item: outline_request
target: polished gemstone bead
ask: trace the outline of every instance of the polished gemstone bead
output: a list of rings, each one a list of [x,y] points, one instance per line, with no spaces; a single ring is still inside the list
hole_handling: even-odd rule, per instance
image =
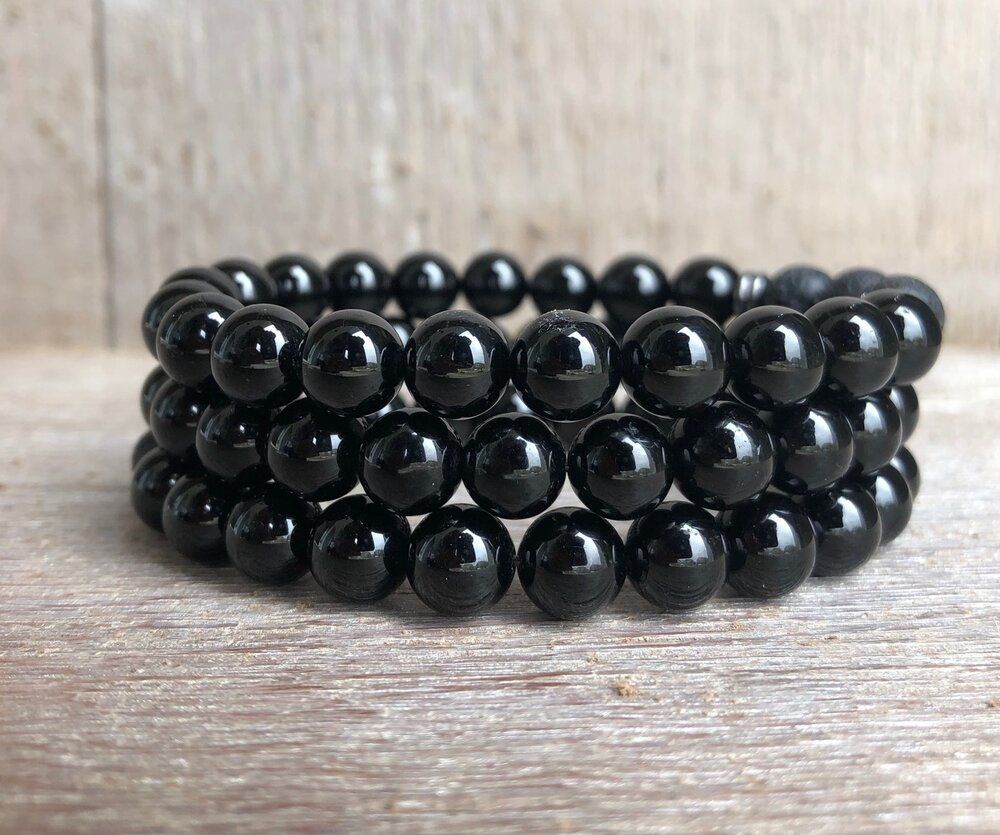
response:
[[[507,314],[516,309],[521,302],[527,289],[527,284],[524,273],[520,265],[513,257],[501,252],[485,252],[475,257],[466,268],[463,281],[463,291],[473,309],[485,316],[493,317]]]
[[[356,251],[344,253],[330,262],[326,270],[330,285],[330,304],[336,309],[360,309],[375,313],[380,313],[391,296],[392,290],[391,275],[381,260],[369,253]]]
[[[242,308],[242,304],[233,298],[217,293],[196,293],[178,300],[164,315],[158,328],[156,342],[157,356],[162,367],[173,380],[188,386],[201,386],[212,379],[211,350],[214,339],[225,319]]]
[[[199,279],[182,279],[165,284],[155,291],[147,303],[143,311],[141,321],[141,333],[146,347],[155,358],[157,354],[156,339],[157,331],[160,323],[167,312],[176,302],[188,296],[200,293],[217,292],[216,288],[207,282]]]
[[[765,305],[781,305],[803,313],[818,302],[830,297],[833,293],[833,281],[827,273],[814,266],[801,264],[786,267],[772,277],[761,298],[761,303]]]
[[[334,413],[352,417],[361,417],[378,411],[395,397],[403,379],[403,347],[394,329],[377,314],[361,310],[343,310],[328,314],[310,328],[302,350],[302,384],[309,397]]]
[[[271,484],[259,488],[235,504],[228,516],[225,531],[225,545],[227,554],[235,566],[252,579],[272,585],[279,585],[291,582],[303,576],[309,570],[309,549],[313,523],[319,509],[313,504],[277,485]]]
[[[666,275],[660,266],[653,260],[639,256],[626,256],[615,261],[608,267],[598,283],[598,296],[609,315],[616,321],[628,325],[644,314],[665,304],[670,296],[670,289]]]
[[[425,318],[449,308],[456,298],[458,290],[458,279],[454,269],[446,259],[433,253],[421,252],[409,256],[399,263],[392,278],[392,286],[397,302],[408,317]]]
[[[902,430],[899,412],[886,393],[877,392],[861,398],[843,402],[841,408],[851,427],[854,438],[854,457],[853,472],[858,473],[870,473],[887,464],[902,445]]]
[[[767,495],[758,502],[724,512],[719,520],[728,533],[732,547],[728,561],[727,582],[739,595],[763,599],[779,597],[792,591],[811,575],[815,565],[817,549],[815,532],[809,516],[791,500],[774,495]]]
[[[574,421],[595,415],[610,401],[620,382],[620,351],[617,343],[604,325],[587,314],[570,310],[559,310],[544,314],[524,328],[512,349],[512,381],[531,410],[540,416],[559,421]]]
[[[770,280],[767,275],[759,271],[744,271],[739,274],[733,296],[733,305],[732,316],[739,315],[764,304],[762,300],[765,293],[769,286]]]
[[[892,323],[898,339],[899,353],[893,379],[896,384],[909,384],[924,376],[934,365],[940,352],[942,341],[941,325],[936,314],[924,301],[905,291],[894,289],[882,289],[866,294],[864,298],[884,313]]]
[[[241,295],[239,287],[235,280],[218,268],[214,267],[191,266],[178,270],[166,278],[161,286],[166,286],[176,281],[193,280],[203,281],[212,286],[215,291],[239,300]]]
[[[775,413],[770,424],[777,451],[777,463],[773,485],[788,493],[800,495],[824,489],[842,478],[850,471],[854,458],[854,438],[851,425],[841,410],[832,403],[815,401]]]
[[[719,325],[703,313],[687,307],[669,306],[644,314],[629,327],[622,345],[623,382],[630,397],[638,404],[652,413],[676,417],[715,398],[725,387],[729,379],[728,344]]]
[[[383,505],[361,495],[352,495],[333,503],[320,513],[314,526],[310,550],[311,570],[318,584],[330,594],[358,603],[368,603],[382,599],[394,591],[405,578],[410,534],[410,527],[406,519]]]
[[[158,448],[151,431],[146,431],[139,437],[134,446],[131,456],[131,467],[134,468],[140,459],[148,452]]]
[[[438,313],[426,319],[417,327],[404,349],[405,382],[416,403],[428,411],[449,418],[473,417],[487,411],[499,400],[510,380],[510,354],[506,338],[497,326],[482,315],[468,311],[456,310]]]
[[[328,303],[330,292],[330,281],[318,262],[310,257],[299,254],[283,254],[267,262],[266,269],[277,285],[277,303],[290,309],[310,325],[321,316]]]
[[[505,525],[485,510],[470,504],[455,504],[435,510],[427,515],[413,531],[407,561],[407,575],[411,586],[423,602],[438,612],[451,615],[474,615],[498,602],[509,588],[515,573],[515,552],[513,543]]]
[[[400,338],[401,344],[405,346],[415,329],[413,323],[408,319],[401,317],[387,317],[386,320]]]
[[[198,421],[195,444],[199,460],[210,474],[226,480],[238,481],[249,484],[268,480],[271,475],[266,463],[266,449],[271,415],[269,410],[255,409],[231,402],[207,407]]]
[[[886,287],[886,276],[880,271],[867,267],[854,267],[840,273],[834,278],[828,298],[840,296],[858,298],[865,293]]]
[[[380,418],[365,432],[361,455],[360,480],[369,496],[408,516],[424,514],[442,506],[452,496],[460,480],[462,448],[453,431],[442,419],[421,409],[406,408]]]
[[[734,295],[738,284],[738,274],[732,266],[721,260],[708,258],[695,260],[684,265],[674,276],[672,294],[677,303],[703,312],[719,323],[724,322],[733,312]]]
[[[254,304],[237,311],[223,322],[212,344],[211,359],[212,376],[224,394],[238,402],[255,407],[275,408],[291,402],[301,393],[301,350],[308,327],[303,319],[288,309],[272,304]]]
[[[824,341],[827,357],[827,385],[831,391],[841,396],[858,397],[874,392],[888,383],[895,371],[899,350],[899,345],[895,330],[889,318],[868,301],[840,296],[821,301],[807,311],[806,315],[817,328]]]
[[[912,498],[915,500],[920,490],[921,482],[921,474],[916,460],[908,448],[902,446],[890,462],[890,466],[897,470],[904,478],[909,486]]]
[[[597,286],[593,276],[588,268],[580,262],[571,258],[561,257],[549,260],[540,266],[534,275],[530,287],[533,299],[538,310],[542,313],[570,310],[586,313],[592,306],[597,296]]]
[[[724,401],[714,405],[699,408],[676,423],[669,438],[673,453],[674,473],[681,492],[694,503],[710,509],[723,509],[749,500],[761,495],[771,482],[775,469],[776,457],[773,439],[761,419],[751,410],[739,404]]]
[[[632,523],[626,538],[625,547],[630,580],[638,592],[654,606],[667,611],[685,611],[700,606],[716,595],[725,582],[729,545],[726,535],[709,512],[686,502],[669,502]]]
[[[845,482],[828,491],[818,493],[807,498],[803,508],[812,520],[817,540],[815,565],[813,571],[814,576],[833,576],[846,574],[867,562],[877,549],[882,535],[881,521],[873,497],[859,485]]]
[[[330,501],[347,493],[357,484],[360,460],[361,443],[365,429],[363,421],[334,415],[302,399],[287,406],[274,418],[268,438],[266,456],[267,464],[277,482],[312,501]]]
[[[159,387],[150,409],[150,428],[159,447],[178,457],[192,457],[195,453],[196,430],[201,416],[210,405],[224,401],[218,393],[210,388],[197,389],[184,386],[173,380],[168,380]]]
[[[662,502],[672,483],[672,474],[665,438],[653,423],[641,417],[625,414],[613,414],[595,419],[578,437],[569,452],[567,466],[570,481],[578,497],[591,510],[611,519],[634,519],[650,511]]]
[[[223,482],[201,475],[185,475],[179,479],[169,491],[164,502],[162,516],[163,529],[168,541],[177,552],[196,560],[206,562],[219,562],[225,560],[225,528],[229,513],[240,497],[237,491]]]
[[[145,453],[133,467],[131,482],[131,503],[138,517],[148,526],[159,531],[163,530],[162,517],[163,507],[166,496],[179,479],[191,470],[191,466],[180,459],[167,453],[163,449],[156,448]]]
[[[913,503],[913,496],[906,479],[902,473],[890,464],[870,474],[860,477],[860,482],[873,497],[878,508],[882,524],[882,545],[887,544],[897,537],[905,528],[911,518]]]
[[[899,412],[902,426],[902,439],[904,443],[911,437],[919,421],[920,408],[916,391],[912,385],[893,385],[886,390],[890,399]]]
[[[925,282],[913,276],[896,274],[885,277],[884,286],[907,292],[921,299],[932,309],[937,317],[942,330],[945,324],[945,310],[941,298],[933,288]]]
[[[260,265],[245,258],[229,258],[218,262],[214,266],[229,276],[237,285],[239,294],[237,298],[245,305],[249,305],[274,302],[277,298],[278,292],[277,284],[267,271]]]
[[[505,414],[487,419],[477,427],[463,450],[462,479],[471,496],[480,506],[501,517],[518,519],[534,516],[548,508],[558,495],[564,482],[566,469],[566,456],[561,444],[552,431],[542,420],[534,416],[519,414]]]
[[[518,549],[518,576],[526,594],[537,607],[554,619],[577,620],[591,616],[613,600],[619,592],[627,574],[624,545],[618,533],[609,522],[590,511],[578,508],[560,508],[544,514],[531,524],[523,536]]]
[[[144,420],[148,425],[150,421],[150,413],[153,401],[159,389],[164,383],[170,379],[166,372],[160,366],[156,366],[149,372],[142,385],[140,393],[140,409]]]
[[[495,405],[481,415],[466,419],[452,419],[447,421],[461,442],[465,444],[479,425],[488,418],[509,413],[516,413],[526,415],[533,414],[524,402],[520,395],[512,385],[509,385]],[[565,424],[556,424],[556,429]]]
[[[725,330],[730,349],[731,391],[743,402],[758,409],[773,410],[799,403],[817,390],[823,381],[826,359],[824,344],[815,326],[802,314],[783,307],[763,306],[746,312],[730,321]]]

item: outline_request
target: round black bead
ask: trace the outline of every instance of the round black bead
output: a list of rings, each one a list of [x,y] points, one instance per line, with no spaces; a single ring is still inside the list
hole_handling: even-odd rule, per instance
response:
[[[267,463],[276,481],[307,499],[314,501],[328,501],[344,495],[356,485],[358,478],[361,444],[365,428],[363,421],[333,415],[303,399],[288,405],[274,418],[268,438],[266,457]]]
[[[233,400],[250,406],[275,408],[289,403],[301,393],[301,349],[308,327],[303,319],[288,309],[272,304],[255,304],[236,311],[223,322],[212,344],[211,361],[212,376],[222,391]]]
[[[945,324],[945,310],[941,298],[933,288],[925,282],[911,275],[890,275],[885,278],[884,286],[907,292],[921,299],[932,309],[937,317],[942,330]]]
[[[159,389],[164,383],[170,379],[169,376],[160,366],[156,366],[149,373],[142,384],[140,394],[140,409],[144,420],[148,425],[150,421],[150,413],[153,401]]]
[[[844,483],[828,491],[809,497],[804,504],[804,509],[812,520],[817,539],[816,552],[816,561],[813,571],[814,576],[835,576],[849,573],[869,560],[880,544],[882,533],[881,520],[874,500],[870,494],[859,485]]]
[[[424,514],[441,507],[452,496],[460,480],[462,448],[453,431],[442,419],[421,409],[407,408],[379,418],[365,433],[361,451],[360,480],[368,495],[407,516]]]
[[[407,575],[411,586],[424,603],[441,613],[452,615],[473,615],[495,604],[507,592],[515,573],[515,552],[513,543],[505,525],[485,510],[470,504],[456,504],[434,510],[416,527],[411,538],[407,563]]]
[[[895,289],[883,289],[866,294],[864,298],[884,313],[892,323],[898,339],[899,353],[893,379],[896,384],[909,384],[924,376],[933,366],[940,352],[942,341],[941,325],[935,313],[925,302],[908,292]]]
[[[781,305],[803,313],[818,302],[832,296],[834,288],[833,281],[827,273],[811,265],[793,265],[783,269],[773,276],[763,294],[761,302],[766,305]]]
[[[194,279],[208,283],[215,291],[239,300],[241,295],[239,287],[235,280],[221,270],[215,267],[192,266],[173,272],[163,283],[163,287],[175,282]]]
[[[629,395],[638,404],[652,413],[676,417],[716,397],[725,387],[729,379],[728,344],[719,325],[703,313],[688,307],[669,306],[644,314],[629,327],[622,345],[623,369],[622,379]]]
[[[155,291],[143,310],[141,321],[141,333],[146,347],[155,358],[157,354],[156,338],[158,327],[169,309],[178,301],[190,295],[209,292],[218,292],[214,286],[205,281],[198,279],[182,279],[165,284]]]
[[[720,509],[748,501],[762,494],[771,482],[775,470],[776,456],[774,442],[764,423],[747,407],[731,402],[722,402],[714,405],[701,407],[677,422],[671,432],[669,441],[673,451],[674,472],[679,489],[688,499],[702,507]]]
[[[493,317],[507,314],[516,309],[521,302],[527,289],[527,284],[524,273],[519,263],[513,257],[501,252],[485,252],[474,258],[466,268],[463,281],[463,291],[473,309],[485,316]]]
[[[212,379],[211,350],[213,341],[225,319],[242,308],[241,303],[228,296],[213,292],[192,294],[177,301],[164,315],[158,328],[156,341],[157,355],[161,365],[170,377],[180,383],[190,386],[201,386]]]
[[[565,479],[566,457],[562,446],[544,421],[534,416],[519,414],[504,414],[486,420],[477,427],[463,450],[462,478],[473,499],[482,507],[500,517],[519,519],[537,515],[550,506],[559,494]]]
[[[774,598],[788,594],[810,576],[815,566],[817,549],[815,532],[809,516],[789,499],[769,494],[756,503],[724,512],[719,520],[728,533],[732,547],[729,558],[727,576],[728,583],[739,595],[762,599]]]
[[[572,310],[586,313],[592,306],[597,296],[597,286],[593,276],[587,267],[580,262],[571,258],[559,257],[545,262],[536,272],[531,283],[531,293],[537,309],[542,313],[560,310]]]
[[[637,591],[654,606],[667,611],[685,611],[700,606],[716,595],[725,582],[729,545],[726,535],[709,512],[686,502],[669,502],[634,522],[628,531],[625,546],[630,579]]]
[[[235,566],[252,579],[272,585],[286,584],[300,578],[308,571],[311,527],[319,510],[316,506],[279,486],[271,484],[264,486],[235,504],[228,516],[225,531],[225,546],[229,557]]]
[[[889,398],[896,407],[899,413],[902,425],[902,439],[904,443],[911,437],[919,421],[920,409],[916,391],[912,385],[893,385],[887,389]]]
[[[619,592],[627,574],[625,551],[621,538],[611,524],[591,511],[577,508],[560,508],[544,514],[534,521],[524,534],[518,549],[518,576],[526,594],[536,606],[551,617],[563,620],[577,620],[591,616],[613,600]]]
[[[854,267],[839,273],[833,280],[828,298],[837,297],[851,297],[858,298],[868,292],[886,287],[886,276],[880,271],[866,267]]]
[[[882,535],[881,544],[886,545],[900,535],[910,520],[913,506],[913,496],[908,483],[902,472],[890,465],[886,465],[873,473],[861,477],[860,482],[873,497],[878,508],[882,524]]]
[[[744,271],[739,274],[733,297],[733,306],[732,315],[736,316],[764,304],[763,298],[770,284],[770,280],[766,274],[756,271]]]
[[[514,344],[511,353],[513,383],[530,409],[541,416],[560,421],[580,420],[597,414],[611,399],[619,385],[621,360],[618,344],[605,326],[587,314],[570,310],[559,310],[544,314],[525,327]]]
[[[653,260],[638,256],[626,256],[615,261],[608,267],[598,283],[598,296],[609,315],[616,321],[628,325],[649,311],[664,305],[670,296],[670,289],[666,275],[660,266]]]
[[[735,269],[726,262],[716,259],[699,259],[686,264],[676,274],[673,281],[673,296],[678,304],[687,306],[703,312],[718,322],[724,322],[733,312],[734,296],[738,285],[739,277]]]
[[[870,303],[856,298],[834,297],[818,303],[807,311],[806,315],[817,328],[825,344],[827,359],[827,386],[840,396],[859,397],[868,394],[886,385],[894,374],[899,351],[899,345],[895,330],[889,318]]]
[[[424,320],[416,329],[404,349],[405,382],[417,404],[431,412],[449,418],[472,417],[483,413],[496,404],[510,381],[510,354],[506,338],[499,328],[484,316],[468,311],[457,310],[438,313]]]
[[[307,256],[299,254],[284,254],[273,259],[266,264],[266,269],[277,285],[277,303],[290,309],[308,324],[315,322],[322,314],[328,303],[330,292],[330,283],[326,274],[315,260]]]
[[[206,562],[225,561],[225,529],[229,512],[239,499],[238,492],[223,482],[200,475],[185,475],[176,482],[167,495],[163,505],[162,519],[163,529],[168,541],[176,551],[193,559]]]
[[[163,528],[162,517],[164,502],[167,495],[180,478],[190,472],[190,466],[178,458],[159,448],[156,448],[145,453],[133,467],[130,492],[132,505],[139,518],[148,526],[160,532]]]
[[[131,467],[134,469],[139,460],[148,452],[154,449],[158,449],[155,439],[151,431],[148,430],[139,437],[134,446],[131,456]]]
[[[833,404],[821,402],[813,402],[775,413],[770,426],[777,450],[777,465],[773,482],[775,486],[788,493],[800,495],[824,489],[842,478],[850,471],[854,458],[854,438],[851,425],[842,411]]]
[[[234,403],[226,403],[207,407],[198,421],[195,443],[198,458],[209,473],[222,479],[239,481],[247,484],[269,480],[271,475],[266,463],[266,448],[270,422],[270,411],[258,410]]]
[[[346,252],[330,262],[326,270],[330,285],[330,300],[333,307],[339,309],[360,309],[379,314],[391,296],[392,290],[391,275],[381,260],[368,252]]]
[[[318,584],[330,594],[358,603],[374,602],[387,596],[399,586],[405,577],[410,534],[410,527],[406,519],[383,505],[364,496],[352,495],[333,503],[320,513],[313,530],[310,552],[311,570]]]
[[[377,314],[361,310],[344,310],[328,314],[310,328],[302,350],[302,384],[309,397],[334,413],[346,416],[359,417],[377,412],[395,397],[403,379],[403,347],[394,329]]]
[[[650,511],[661,503],[671,487],[672,475],[666,440],[653,423],[641,417],[627,414],[613,414],[595,419],[578,437],[569,452],[567,467],[570,481],[580,500],[593,511],[611,519],[634,519]]]
[[[456,298],[458,290],[458,279],[453,268],[447,260],[435,254],[423,252],[411,255],[399,263],[392,278],[392,287],[398,303],[408,317],[425,318],[449,308]]]
[[[173,380],[168,380],[159,387],[150,410],[150,428],[159,447],[178,457],[194,457],[196,431],[201,416],[211,404],[223,402],[218,393],[208,388],[198,389],[184,386]]]
[[[868,474],[887,464],[902,445],[902,428],[899,413],[886,393],[877,393],[842,403],[842,410],[851,427],[854,438],[854,472]]]
[[[920,490],[921,484],[921,474],[916,460],[908,448],[902,446],[890,462],[890,466],[897,470],[904,478],[909,486],[912,498],[915,500]]]
[[[247,259],[239,258],[230,258],[217,262],[214,266],[229,276],[237,285],[239,294],[237,298],[245,305],[274,302],[277,298],[278,292],[277,284],[267,271],[260,265]]]

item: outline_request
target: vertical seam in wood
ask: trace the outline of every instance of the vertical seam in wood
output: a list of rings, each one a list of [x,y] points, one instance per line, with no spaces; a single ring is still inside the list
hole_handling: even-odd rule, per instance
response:
[[[106,21],[106,9],[105,0],[93,0],[94,42],[94,66],[96,102],[95,134],[98,160],[98,198],[100,203],[99,220],[105,268],[103,294],[104,316],[104,341],[107,348],[117,347],[118,338],[114,291],[117,276],[113,238],[113,213],[111,197],[108,85]]]

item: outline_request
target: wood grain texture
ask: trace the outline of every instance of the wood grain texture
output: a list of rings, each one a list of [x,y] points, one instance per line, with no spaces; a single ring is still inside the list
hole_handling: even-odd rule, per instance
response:
[[[923,414],[914,444],[925,478],[910,530],[856,576],[812,581],[785,601],[762,605],[725,597],[685,617],[657,615],[628,587],[605,614],[577,626],[546,622],[516,586],[500,605],[478,620],[454,621],[428,614],[406,587],[375,609],[354,609],[324,597],[309,578],[279,591],[255,586],[231,569],[207,569],[183,560],[134,519],[128,506],[126,459],[140,427],[134,396],[149,359],[118,355],[12,355],[0,365],[0,693],[0,831],[474,831],[486,826],[499,831],[998,831],[1000,818],[1000,571],[996,500],[1000,486],[1000,388],[996,355],[949,349],[921,390]]]

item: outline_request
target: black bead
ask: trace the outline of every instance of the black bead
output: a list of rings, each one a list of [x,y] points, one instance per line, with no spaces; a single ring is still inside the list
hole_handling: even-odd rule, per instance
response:
[[[719,325],[703,313],[687,307],[668,306],[643,315],[629,327],[622,345],[623,370],[622,379],[629,396],[638,404],[652,413],[677,417],[692,409],[713,399],[723,390],[729,379],[728,344]]]
[[[886,393],[877,393],[842,403],[842,410],[850,425],[854,436],[854,472],[868,474],[887,464],[902,445],[902,429],[899,413]]]
[[[408,516],[424,514],[441,507],[452,496],[460,480],[462,449],[452,429],[440,418],[421,409],[406,408],[380,418],[365,432],[361,455],[360,480],[369,496]]]
[[[147,303],[143,311],[141,321],[141,332],[145,345],[155,359],[157,355],[156,334],[160,323],[167,312],[176,302],[188,296],[200,293],[213,292],[218,292],[216,288],[207,282],[199,279],[181,279],[165,284],[155,291]]]
[[[828,298],[840,296],[858,298],[868,292],[886,287],[886,276],[880,271],[866,267],[854,267],[839,273],[833,280]]]
[[[438,313],[424,320],[416,329],[404,349],[405,382],[416,403],[431,412],[449,418],[473,417],[487,411],[499,400],[510,380],[510,354],[506,338],[499,328],[484,316],[468,311],[457,310]]]
[[[270,411],[259,410],[233,403],[208,406],[198,421],[195,443],[198,458],[209,473],[222,479],[238,481],[247,484],[269,480],[271,475],[266,463],[266,448],[270,422]]]
[[[890,399],[897,409],[899,413],[902,425],[902,438],[903,444],[911,437],[919,421],[920,409],[916,391],[912,385],[893,385],[886,390]]]
[[[860,477],[860,482],[873,497],[878,508],[882,526],[882,545],[887,544],[896,538],[905,528],[911,518],[913,503],[913,496],[907,481],[901,472],[889,464],[873,473]]]
[[[334,413],[346,416],[361,417],[378,411],[395,397],[403,379],[403,347],[394,329],[377,314],[361,310],[342,310],[327,315],[310,327],[302,351],[302,384],[309,397]]]
[[[442,257],[432,253],[420,252],[405,258],[397,267],[392,279],[392,287],[398,303],[408,317],[425,318],[449,308],[456,298],[458,290],[458,279],[454,270],[450,263]]]
[[[422,601],[438,612],[451,615],[472,615],[482,611],[499,601],[509,588],[515,573],[515,552],[513,543],[505,525],[485,510],[470,504],[455,504],[432,511],[414,530],[411,539],[407,563],[407,575],[411,586]]]
[[[176,482],[167,495],[163,505],[162,519],[163,529],[168,541],[177,552],[196,560],[206,562],[219,562],[225,560],[225,527],[230,510],[240,498],[238,492],[222,482],[200,475],[185,475]]]
[[[303,319],[288,309],[272,304],[255,304],[236,311],[223,322],[212,344],[211,361],[212,376],[224,394],[238,402],[255,407],[277,408],[293,401],[301,392],[301,349],[308,327]]]
[[[770,285],[770,280],[766,274],[756,271],[744,271],[739,274],[733,296],[733,316],[739,315],[764,304],[763,299]]]
[[[777,465],[773,482],[775,486],[788,493],[801,495],[826,488],[845,476],[850,471],[854,458],[854,438],[851,425],[841,410],[831,403],[813,402],[775,413],[770,426],[777,450]]]
[[[236,281],[220,269],[213,267],[192,266],[178,270],[170,275],[161,286],[165,287],[174,282],[194,279],[205,282],[212,286],[215,291],[239,300],[240,296],[240,290]]]
[[[581,501],[593,511],[611,519],[634,519],[652,510],[662,502],[671,486],[672,474],[666,441],[653,423],[641,417],[627,414],[614,414],[594,420],[578,437],[569,452],[567,466],[570,482]]]
[[[131,503],[138,517],[148,526],[159,531],[163,531],[162,516],[164,502],[167,495],[180,478],[190,472],[191,467],[180,459],[167,453],[161,449],[157,448],[145,453],[134,466],[131,479]]]
[[[408,319],[401,317],[387,317],[386,320],[388,322],[399,337],[402,345],[406,345],[413,333],[415,328],[413,323]]]
[[[647,312],[664,305],[670,296],[670,289],[666,275],[660,266],[653,260],[638,256],[626,256],[615,261],[608,267],[598,283],[598,296],[609,315],[618,322],[630,324]]]
[[[131,456],[131,467],[134,469],[139,460],[148,452],[154,449],[159,449],[151,431],[146,431],[139,437],[134,446]]]
[[[746,312],[732,320],[724,331],[730,347],[731,389],[733,394],[743,402],[759,409],[772,410],[788,406],[802,401],[817,390],[823,382],[826,359],[824,344],[815,326],[802,314],[783,307],[763,306]]]
[[[762,599],[774,598],[790,593],[811,575],[815,565],[817,548],[815,531],[808,515],[789,499],[767,494],[759,502],[724,512],[719,520],[728,533],[732,547],[728,561],[727,582],[739,595]]]
[[[235,504],[229,514],[225,530],[225,546],[229,557],[235,566],[252,579],[272,585],[289,583],[302,577],[309,570],[309,550],[313,522],[318,512],[315,505],[277,485],[264,486]]]
[[[485,252],[474,258],[466,268],[463,281],[463,291],[473,309],[485,316],[491,317],[504,315],[516,309],[521,302],[527,289],[527,284],[524,273],[520,265],[513,257],[501,252]]]
[[[290,309],[310,325],[321,316],[328,303],[330,292],[330,283],[326,274],[315,260],[307,256],[299,254],[286,254],[276,257],[267,263],[266,268],[277,285],[277,303]]]
[[[736,403],[723,402],[702,407],[676,422],[669,439],[672,448],[675,477],[681,492],[694,503],[710,509],[722,509],[756,498],[770,485],[775,470],[776,458],[774,443],[765,425],[753,411]]]
[[[725,582],[729,545],[726,535],[709,512],[686,502],[670,502],[635,521],[629,529],[625,544],[630,580],[638,592],[653,605],[666,611],[685,611],[700,606],[716,595]]]
[[[673,281],[673,297],[678,304],[687,306],[703,312],[719,323],[724,322],[733,312],[734,297],[738,283],[738,274],[732,266],[723,261],[715,259],[699,259],[686,264],[676,274]]]
[[[193,457],[195,453],[195,440],[197,427],[201,416],[211,404],[224,402],[218,393],[209,388],[197,389],[184,386],[173,380],[168,380],[160,386],[153,401],[150,412],[150,427],[159,447],[178,457]]]
[[[830,297],[833,293],[834,285],[830,276],[825,272],[811,265],[793,265],[783,269],[773,276],[763,294],[761,302],[766,305],[781,305],[803,313],[818,302]]]
[[[357,484],[359,468],[361,444],[365,428],[363,421],[333,415],[303,399],[288,405],[274,418],[268,439],[266,458],[268,466],[277,482],[312,501],[327,501],[338,498],[349,492]]]
[[[927,283],[911,275],[890,275],[885,278],[884,286],[904,291],[916,296],[926,303],[934,312],[943,331],[945,323],[945,309],[938,293]]]
[[[462,476],[465,485],[475,502],[498,517],[519,519],[534,516],[548,508],[557,497],[564,482],[566,469],[566,456],[561,444],[543,420],[534,416],[519,414],[504,414],[486,420],[477,427],[463,450]]]
[[[915,500],[920,490],[921,484],[921,474],[916,460],[908,448],[902,446],[890,462],[890,466],[897,470],[904,478],[909,486],[912,498]]]
[[[255,262],[242,258],[229,258],[218,262],[214,266],[229,276],[237,285],[239,294],[237,298],[245,305],[274,302],[279,294],[276,282],[264,268]]]
[[[518,549],[518,576],[526,594],[536,606],[551,617],[563,620],[577,620],[591,616],[613,600],[619,592],[627,574],[625,551],[621,538],[611,524],[591,511],[577,508],[560,508],[542,515],[531,524],[523,536]]]
[[[388,301],[392,292],[391,275],[381,260],[368,252],[346,252],[330,262],[326,270],[330,285],[330,304],[337,309],[360,309],[375,313],[379,313]]]
[[[512,349],[512,381],[531,410],[541,416],[560,421],[580,420],[595,415],[610,401],[620,382],[620,351],[617,343],[604,325],[587,314],[569,310],[559,310],[544,314],[524,328]]]
[[[840,396],[858,397],[871,393],[886,385],[894,374],[899,351],[899,345],[895,330],[889,318],[870,303],[859,299],[840,296],[819,302],[807,311],[806,315],[817,328],[824,341],[827,357],[827,387]]]
[[[934,366],[940,351],[942,342],[941,326],[936,314],[924,301],[905,291],[894,289],[883,289],[866,294],[864,298],[884,313],[892,323],[898,339],[899,354],[893,378],[896,384],[910,384],[922,377]]]
[[[158,328],[156,341],[157,355],[161,365],[171,378],[187,386],[201,386],[212,379],[211,350],[213,341],[225,319],[242,308],[242,304],[231,297],[216,293],[196,293],[178,300],[164,315]]]
[[[572,310],[585,313],[590,310],[597,296],[597,285],[589,269],[582,263],[572,258],[561,257],[548,260],[538,268],[531,282],[530,290],[537,309],[541,312]]]
[[[816,552],[816,561],[813,571],[814,576],[835,576],[849,573],[868,561],[878,547],[882,536],[881,520],[874,500],[870,494],[859,485],[844,482],[828,491],[811,496],[805,502],[804,509],[812,520],[817,539]]]
[[[160,366],[156,366],[149,372],[142,385],[140,393],[140,408],[143,418],[147,425],[150,423],[150,413],[153,401],[159,389],[164,383],[170,379],[169,376]]]
[[[311,570],[318,584],[330,594],[358,603],[368,603],[383,599],[397,588],[405,577],[411,527],[405,518],[365,496],[355,495],[346,497],[327,507],[318,517],[314,526],[310,551]]]

